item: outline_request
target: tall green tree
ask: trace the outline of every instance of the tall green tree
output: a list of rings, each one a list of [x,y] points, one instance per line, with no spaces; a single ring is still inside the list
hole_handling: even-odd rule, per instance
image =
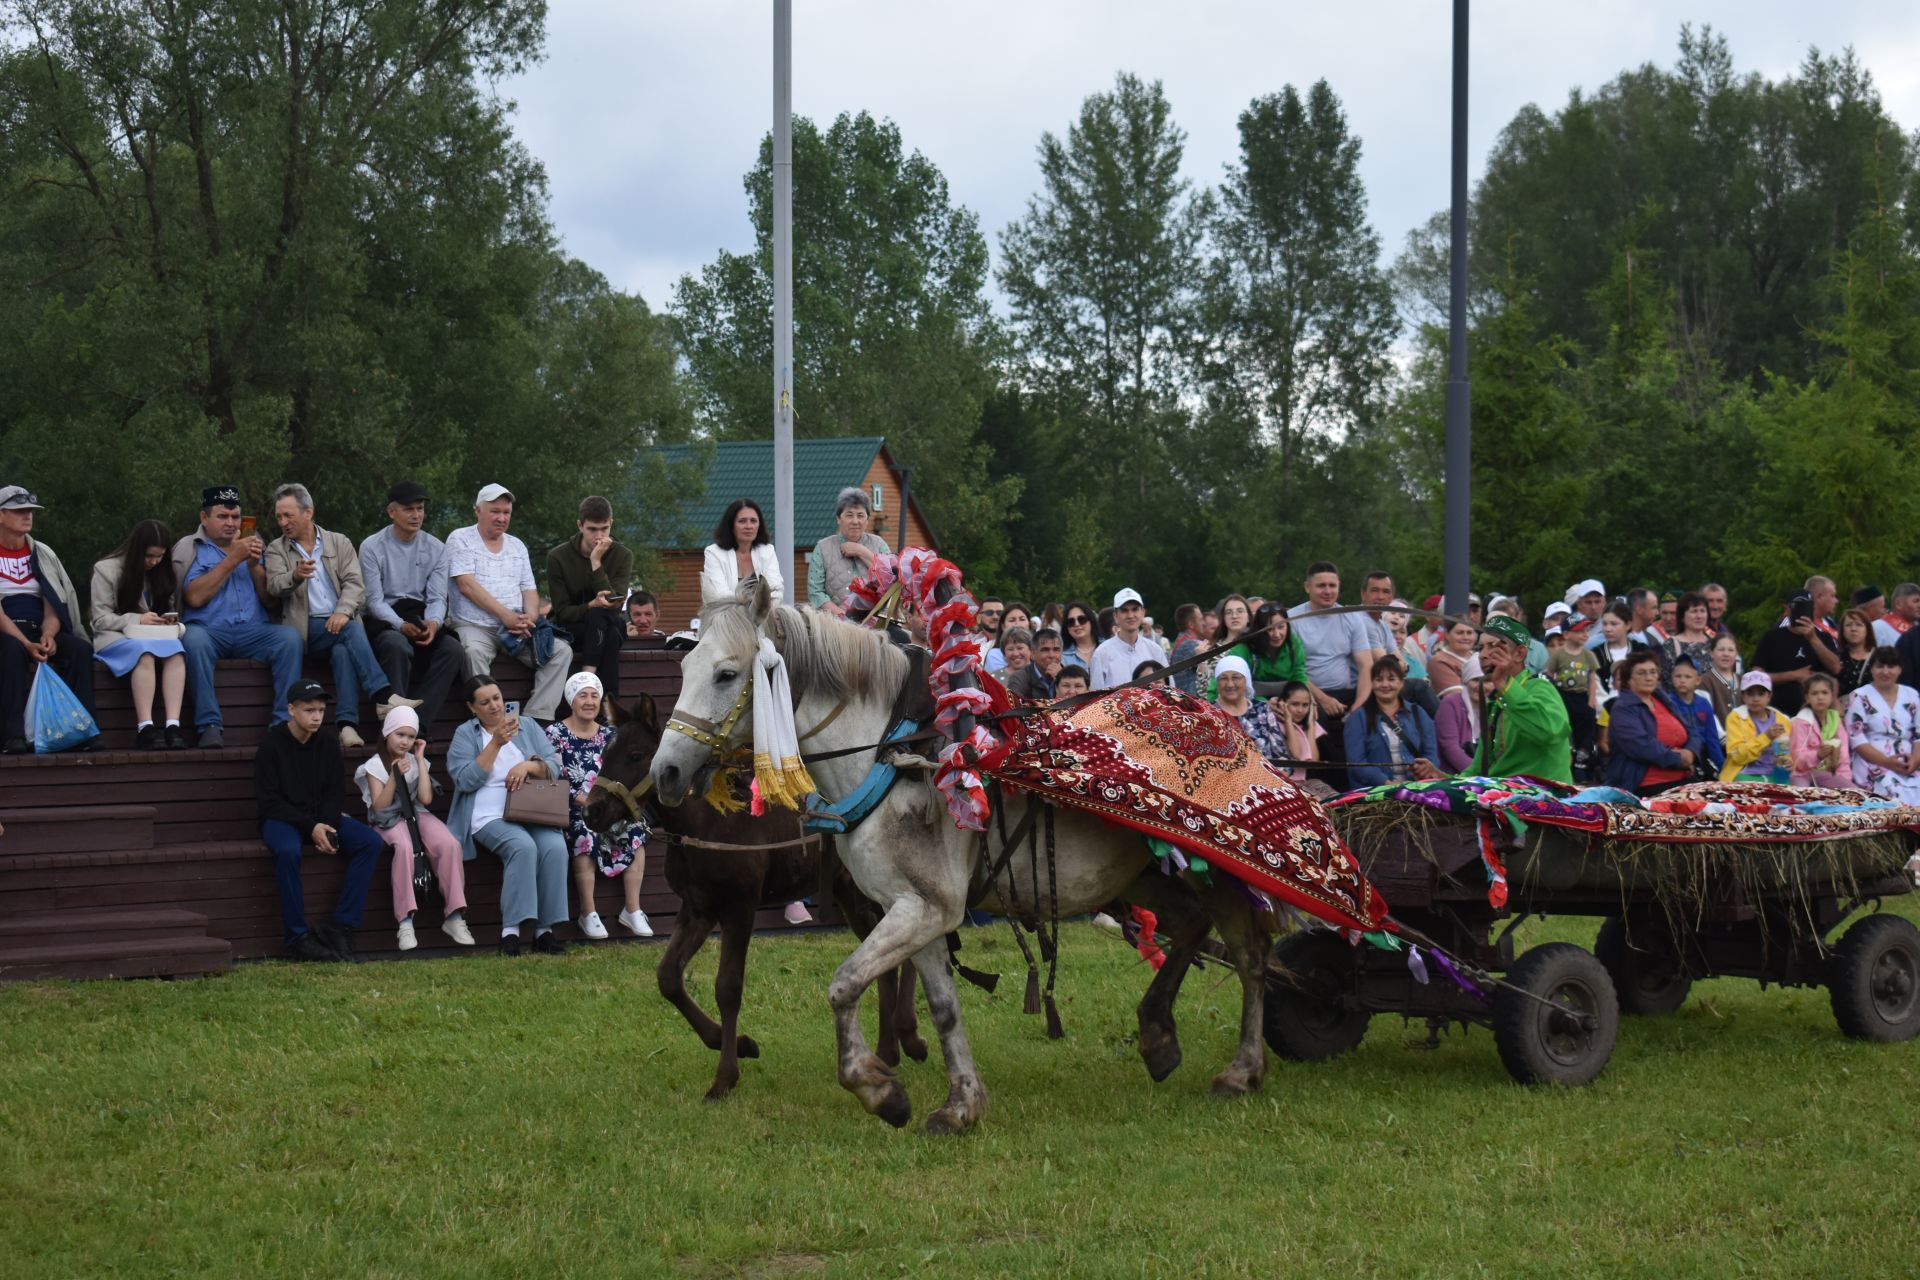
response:
[[[1112,549],[1110,571],[1144,588],[1156,574],[1177,582],[1182,554],[1181,497],[1156,483],[1188,423],[1178,397],[1183,385],[1180,354],[1193,320],[1200,270],[1199,248],[1209,201],[1179,176],[1185,140],[1160,85],[1122,72],[1111,91],[1089,95],[1065,137],[1044,133],[1039,145],[1041,187],[1021,217],[1003,231],[998,279],[1008,301],[1021,361],[1014,376],[1044,395],[1074,435],[1071,462],[1082,509],[1094,513],[1101,542]]]
[[[1267,545],[1272,550],[1296,540],[1296,481],[1310,438],[1351,430],[1377,412],[1389,370],[1388,352],[1399,330],[1391,287],[1379,264],[1380,240],[1366,220],[1366,195],[1358,170],[1361,149],[1330,86],[1323,80],[1313,84],[1304,100],[1293,86],[1254,101],[1239,118],[1240,161],[1228,169],[1209,228],[1211,250],[1196,348],[1200,378],[1251,426],[1260,452],[1272,451],[1273,502],[1264,508],[1279,519]]]
[[[979,436],[982,408],[994,388],[995,329],[985,299],[988,250],[973,213],[952,203],[945,178],[930,159],[906,149],[896,124],[864,114],[839,116],[824,132],[805,118],[794,119],[794,326],[796,431],[803,435],[884,435],[897,459],[915,468],[915,493],[950,553],[991,577],[1007,555],[1004,513],[1019,496],[1017,477],[991,478]],[[707,424],[720,438],[765,438],[771,426],[772,300],[771,138],[745,180],[757,248],[750,254],[726,254],[677,284],[672,308]]]
[[[1914,529],[1920,528],[1920,260],[1905,242],[1893,208],[1880,204],[1864,220],[1827,281],[1831,318],[1813,330],[1823,352],[1817,376],[1800,383],[1777,376],[1752,406],[1750,420],[1761,462],[1750,498],[1736,505],[1730,556],[1765,592],[1749,623],[1762,622],[1780,596],[1818,572],[1845,585],[1910,578],[1913,570]]]
[[[625,479],[620,459],[652,439],[684,437],[691,425],[667,333],[636,299],[619,298],[598,275],[555,252],[541,169],[512,138],[506,105],[479,84],[538,58],[546,6],[538,0],[338,0],[328,5],[144,4],[126,0],[2,0],[0,287],[13,302],[0,313],[0,455],[50,500],[49,536],[80,530],[78,553],[104,548],[141,514],[190,522],[202,484],[234,480],[257,508],[277,481],[303,480],[325,504],[321,518],[349,531],[377,524],[387,482],[414,472],[446,497],[441,519],[457,519],[474,485],[500,478],[522,495],[526,520],[565,528],[580,494]]]

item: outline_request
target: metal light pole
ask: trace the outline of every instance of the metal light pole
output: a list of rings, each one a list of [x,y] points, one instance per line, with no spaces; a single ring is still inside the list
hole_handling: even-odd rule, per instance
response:
[[[1465,617],[1470,589],[1471,479],[1471,443],[1466,314],[1468,244],[1467,239],[1468,0],[1453,0],[1451,224],[1449,354],[1445,401],[1445,610],[1450,616]]]
[[[773,187],[773,243],[774,507],[775,543],[784,577],[794,576],[794,528],[793,509],[794,475],[792,317],[792,205],[791,0],[774,0],[774,114],[771,176]]]

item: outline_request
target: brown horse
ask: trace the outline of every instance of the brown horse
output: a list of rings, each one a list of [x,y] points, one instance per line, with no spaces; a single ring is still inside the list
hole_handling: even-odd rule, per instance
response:
[[[759,816],[720,813],[699,798],[665,812],[653,829],[666,837],[665,876],[681,905],[656,973],[659,990],[720,1060],[708,1099],[723,1099],[739,1080],[738,1058],[758,1058],[758,1042],[737,1032],[747,955],[756,911],[764,905],[781,905],[818,892],[824,841],[806,842],[797,815],[787,810]],[[662,732],[653,698],[642,694],[630,707],[609,706],[617,731],[603,752],[600,778],[619,787],[596,787],[585,812],[589,827],[600,832],[635,816],[626,798],[645,784]],[[924,1062],[928,1049],[917,1028],[913,969],[904,965],[877,983],[881,1012],[878,1054],[891,1065],[898,1065],[901,1052]],[[717,1024],[686,990],[685,971],[717,924],[721,934],[721,955],[714,988],[721,1019]],[[833,888],[834,901],[858,937],[864,938],[880,919],[879,909],[862,895],[836,861]],[[733,849],[713,849],[702,845],[738,846]]]

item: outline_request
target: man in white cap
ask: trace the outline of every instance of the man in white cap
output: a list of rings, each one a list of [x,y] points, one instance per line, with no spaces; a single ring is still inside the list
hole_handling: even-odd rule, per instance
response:
[[[94,709],[92,647],[87,638],[83,605],[54,550],[32,538],[35,513],[43,509],[35,495],[19,485],[0,487],[0,721],[4,722],[4,749],[8,754],[31,752],[30,730],[24,721],[28,693],[40,663],[48,664],[66,683],[91,714]]]
[[[1092,660],[1091,687],[1096,690],[1110,688],[1130,682],[1138,665],[1145,661],[1165,662],[1166,654],[1142,629],[1145,613],[1142,598],[1136,590],[1127,587],[1117,591],[1113,599],[1114,633],[1097,647]]]
[[[509,533],[515,496],[502,485],[488,483],[476,494],[474,525],[453,530],[446,542],[448,570],[453,585],[451,619],[464,651],[468,676],[489,675],[494,658],[502,649],[535,671],[535,684],[525,712],[534,719],[546,722],[556,718],[573,654],[571,647],[540,615],[538,592],[526,544]]]

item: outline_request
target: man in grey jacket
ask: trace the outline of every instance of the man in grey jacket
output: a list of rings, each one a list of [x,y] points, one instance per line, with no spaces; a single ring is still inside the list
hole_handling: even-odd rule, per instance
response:
[[[300,637],[310,656],[330,656],[338,700],[336,718],[343,750],[367,745],[357,730],[362,691],[375,699],[376,718],[382,720],[392,705],[419,706],[416,700],[391,698],[389,679],[376,661],[364,628],[357,617],[366,595],[356,548],[345,535],[322,530],[314,520],[312,496],[303,484],[283,484],[274,492],[274,513],[283,535],[267,547],[264,558],[268,594],[282,600],[282,623]]]
[[[428,736],[464,666],[460,640],[446,624],[450,588],[445,543],[424,530],[428,498],[427,490],[415,480],[401,480],[389,488],[387,512],[391,524],[363,540],[358,552],[366,594],[366,626],[376,657],[396,692],[420,697],[421,736]]]

